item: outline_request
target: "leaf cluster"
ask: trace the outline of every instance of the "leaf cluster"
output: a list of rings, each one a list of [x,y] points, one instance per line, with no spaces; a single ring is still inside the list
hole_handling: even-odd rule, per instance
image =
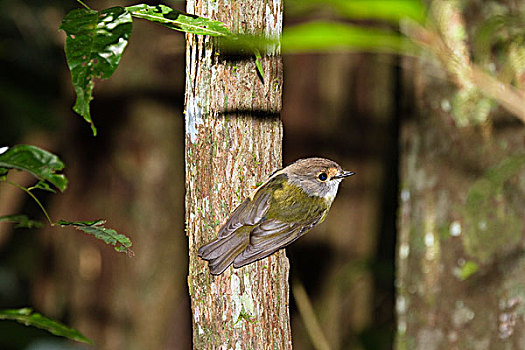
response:
[[[124,7],[119,6],[97,11],[87,8],[73,10],[66,15],[60,27],[66,33],[65,52],[68,66],[71,72],[73,85],[76,95],[76,101],[72,109],[90,123],[94,136],[97,130],[92,120],[89,103],[93,98],[94,79],[107,79],[114,73],[128,44],[132,29],[133,17],[155,22],[171,29],[199,35],[220,36],[232,35],[225,25],[221,22],[187,14],[164,5],[151,6],[143,4]]]
[[[59,157],[47,151],[32,145],[16,145],[12,147],[0,147],[0,183],[5,183],[16,187],[27,193],[37,204],[43,212],[51,226],[71,226],[92,236],[114,247],[117,252],[125,252],[129,256],[135,255],[131,249],[132,242],[128,237],[104,226],[104,220],[88,221],[72,221],[60,220],[55,223],[50,217],[43,205],[34,193],[37,190],[41,190],[56,193],[56,189],[62,193],[67,188],[67,178],[62,172],[65,166]],[[28,308],[0,311],[0,320],[13,320],[26,325],[44,329],[54,334],[78,341],[88,343],[92,342],[79,332],[60,323],[33,312]],[[13,222],[17,228],[38,228],[44,226],[43,222],[29,218],[25,215],[18,214],[0,216],[0,222]],[[10,171],[24,171],[34,176],[37,182],[32,187],[25,187],[10,180],[8,176]]]

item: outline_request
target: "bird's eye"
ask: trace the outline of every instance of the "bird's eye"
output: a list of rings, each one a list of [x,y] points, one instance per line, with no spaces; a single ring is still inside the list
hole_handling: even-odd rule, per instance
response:
[[[329,176],[325,173],[323,172],[319,174],[318,177],[320,181],[326,181],[328,177]]]

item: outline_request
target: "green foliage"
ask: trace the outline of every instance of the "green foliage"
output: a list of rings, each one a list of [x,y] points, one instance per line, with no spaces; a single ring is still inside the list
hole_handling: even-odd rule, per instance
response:
[[[56,224],[52,221],[44,207],[32,191],[37,189],[52,192],[56,192],[51,185],[62,191],[66,190],[67,180],[63,174],[57,173],[64,169],[64,163],[55,155],[32,145],[16,145],[10,148],[6,147],[0,148],[0,182],[8,183],[22,190],[34,199],[45,215],[50,225],[72,226],[97,238],[109,245],[113,245],[115,250],[119,252],[125,252],[130,256],[135,255],[130,248],[132,244],[130,239],[124,235],[103,226],[104,221],[100,220],[94,221],[79,221],[73,222],[61,220]],[[32,311],[29,307],[24,309],[0,311],[0,320],[13,320],[26,325],[44,329],[56,335],[66,337],[70,339],[91,344],[91,341],[76,330],[72,329]],[[34,186],[27,188],[19,184],[12,182],[7,178],[8,172],[13,169],[22,170],[30,173],[40,180]],[[0,217],[0,222],[15,222],[15,227],[38,228],[43,226],[42,222],[30,219],[25,215],[6,215]]]
[[[303,11],[306,9],[316,11],[320,8],[331,8],[340,14],[348,18],[355,19],[372,19],[392,22],[396,24],[400,20],[407,18],[423,23],[426,19],[426,10],[424,4],[418,0],[325,0],[293,0],[290,5],[293,9]]]
[[[255,66],[260,76],[264,76],[261,60],[263,53],[273,53],[280,44],[284,52],[322,51],[337,50],[361,50],[402,54],[413,54],[415,46],[407,39],[392,30],[382,30],[340,23],[316,21],[299,25],[284,31],[281,39],[261,36],[235,34],[230,32],[224,23],[194,15],[187,14],[164,5],[150,6],[145,3],[126,7],[115,7],[100,11],[89,9],[74,10],[67,14],[60,28],[64,30],[67,35],[65,51],[77,98],[73,109],[91,124],[95,136],[96,130],[91,117],[89,103],[93,98],[94,78],[109,78],[115,70],[127,45],[132,27],[132,16],[158,23],[171,29],[198,35],[206,35],[225,38],[222,42],[223,47],[232,50],[248,51],[255,54]],[[421,22],[425,21],[426,11],[421,1],[415,0],[356,0],[352,1],[338,0],[329,0],[328,5],[348,18],[370,18],[397,22],[401,19],[406,18]],[[317,6],[322,3],[317,0],[310,0],[300,6],[307,7]]]
[[[0,216],[0,222],[8,222],[15,223],[15,228],[39,228],[45,225],[41,222],[41,221],[29,219],[26,215],[18,214],[14,214],[16,215],[8,215]]]
[[[291,27],[284,31],[281,40],[282,48],[283,52],[312,52],[344,50],[352,50],[403,54],[407,53],[414,52],[415,47],[410,41],[396,33],[391,31],[372,28],[367,28],[348,24],[324,21],[313,21]]]
[[[59,220],[58,224],[62,226],[71,226],[86,233],[94,236],[94,237],[103,241],[109,245],[113,245],[115,250],[118,252],[126,252],[130,256],[134,256],[134,252],[130,248],[132,244],[131,240],[124,235],[117,233],[115,230],[106,228],[103,226],[105,222],[104,220],[88,221],[78,221],[72,222],[63,220]]]
[[[34,313],[31,308],[22,308],[20,309],[16,309],[0,310],[0,320],[12,320],[27,326],[31,326],[43,329],[53,334],[71,339],[82,343],[92,344],[92,341],[84,336],[77,330],[66,326],[58,322],[48,318],[38,313]]]
[[[66,177],[62,174],[57,173],[63,170],[64,164],[56,155],[31,145],[16,145],[4,151],[0,156],[0,174],[7,174],[8,169],[16,169],[26,171],[37,177],[41,181],[37,184],[37,188],[46,189],[50,189],[49,185],[44,183],[49,182],[62,192],[66,189],[67,183]]]
[[[193,34],[215,36],[225,36],[232,35],[225,25],[221,22],[193,15],[186,14],[180,11],[176,10],[164,5],[151,6],[144,4],[138,4],[140,5],[131,6],[124,8],[134,17],[140,18],[159,23],[171,29]]]
[[[114,7],[100,11],[96,11],[88,8],[73,10],[66,15],[60,27],[67,35],[65,49],[67,63],[72,75],[72,80],[75,92],[77,96],[73,110],[84,118],[91,125],[94,136],[97,131],[92,119],[90,111],[90,102],[93,98],[94,78],[107,79],[114,73],[127,46],[132,30],[132,17],[140,18],[159,23],[171,29],[199,35],[220,36],[232,35],[222,22],[183,13],[164,5],[151,6],[143,4],[126,7]]]
[[[127,45],[132,28],[132,21],[131,14],[122,7],[114,7],[99,12],[87,9],[79,9],[69,12],[64,19],[60,27],[67,35],[65,46],[66,59],[72,75],[72,79],[77,98],[73,109],[91,124],[94,135],[96,135],[96,129],[91,118],[89,104],[93,98],[92,93],[94,86],[94,78],[101,78],[106,79],[110,77],[118,66],[122,55]]]
[[[57,173],[64,169],[64,163],[55,155],[35,146],[27,145],[16,145],[10,148],[5,147],[0,150],[4,152],[0,154],[0,182],[4,182],[12,185],[22,190],[32,197],[44,213],[48,221],[51,225],[72,226],[87,233],[92,235],[96,238],[102,240],[107,244],[113,245],[118,252],[125,252],[132,257],[133,252],[130,248],[132,244],[129,238],[103,226],[104,221],[100,220],[83,222],[79,221],[73,222],[61,220],[57,223],[54,223],[41,203],[32,191],[37,189],[46,191],[55,192],[51,185],[62,191],[66,190],[67,181],[66,177],[62,174]],[[12,182],[7,179],[7,174],[12,169],[23,170],[32,174],[40,180],[34,186],[27,188],[16,183]],[[28,219],[26,215],[8,215],[0,217],[0,221],[16,223],[16,227],[39,227],[43,224],[37,221]]]

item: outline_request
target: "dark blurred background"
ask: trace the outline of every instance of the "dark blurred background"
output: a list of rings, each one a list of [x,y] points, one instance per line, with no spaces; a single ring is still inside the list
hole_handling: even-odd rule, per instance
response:
[[[0,223],[0,308],[34,307],[38,311],[78,329],[94,341],[97,349],[191,349],[190,309],[186,283],[187,269],[187,245],[184,229],[184,131],[183,108],[185,53],[184,34],[135,19],[130,43],[116,72],[110,80],[96,82],[92,114],[100,135],[93,137],[89,125],[71,110],[74,95],[63,51],[64,33],[57,29],[65,14],[80,5],[70,0],[1,0],[0,5],[0,146],[24,143],[36,145],[59,155],[65,163],[69,186],[64,194],[40,195],[54,220],[87,220],[106,218],[109,226],[129,235],[134,243],[135,258],[129,258],[84,234],[63,228],[15,229],[9,224]],[[283,162],[287,164],[298,158],[316,155],[330,158],[358,174],[344,184],[327,220],[287,250],[291,265],[291,281],[304,285],[328,340],[334,349],[390,349],[393,341],[394,257],[397,178],[400,73],[397,57],[378,54],[336,52],[320,54],[296,54],[284,56],[284,89],[282,119],[284,126]],[[0,349],[77,349],[86,347],[13,322],[1,321],[0,326]],[[0,215],[23,213],[42,219],[42,214],[28,196],[16,188],[0,184]],[[313,349],[301,317],[291,296],[291,311],[294,348]],[[89,1],[93,8],[106,8],[123,2]],[[305,19],[292,14],[286,14],[285,25]],[[165,1],[169,6],[184,10],[183,1]],[[15,174],[20,183],[30,184],[34,179]],[[330,14],[316,14],[328,19]]]

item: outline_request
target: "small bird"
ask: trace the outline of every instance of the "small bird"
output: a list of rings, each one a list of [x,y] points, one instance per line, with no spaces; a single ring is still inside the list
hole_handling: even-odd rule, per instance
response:
[[[224,272],[226,268],[232,264],[236,268],[246,265],[268,256],[285,247],[300,237],[316,225],[324,220],[337,193],[340,182],[347,177],[355,174],[351,171],[345,171],[336,162],[322,158],[306,158],[298,160],[284,168],[275,172],[234,210],[226,222],[219,230],[215,240],[201,247],[198,252],[199,257],[208,261],[211,274],[218,275]]]

